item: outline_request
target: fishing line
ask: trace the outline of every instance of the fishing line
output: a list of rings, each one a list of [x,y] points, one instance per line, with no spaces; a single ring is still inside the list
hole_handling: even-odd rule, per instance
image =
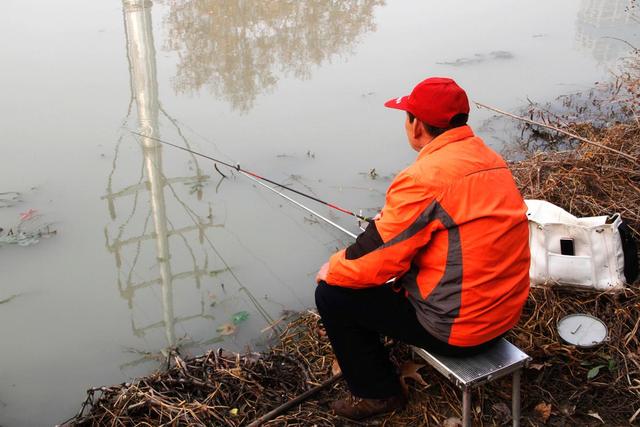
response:
[[[145,135],[141,133],[126,129],[128,131],[133,134],[159,142],[190,153],[194,155],[197,155],[228,167],[242,173],[246,176],[249,176],[269,183],[324,205],[367,222],[371,222],[372,219],[355,213],[351,211],[308,194],[295,189],[283,184],[261,176],[253,172],[241,168],[239,164],[234,165],[230,163],[221,160],[189,149],[160,139],[155,137]]]
[[[273,323],[274,319],[270,315],[266,309],[262,306],[258,300],[253,294],[240,280],[222,255],[213,244],[206,233],[202,233],[204,238],[223,264],[228,272],[235,280],[239,286],[239,290],[243,291],[247,295],[258,312],[268,324]],[[185,211],[195,225],[200,224],[197,220],[198,215],[187,205],[179,198],[175,190],[171,184],[167,182],[167,185],[176,199],[185,209]],[[157,169],[157,164],[154,163]]]
[[[355,239],[357,236],[353,233],[344,228],[336,223],[321,215],[302,204],[280,192],[260,181],[256,179],[249,175],[244,175],[248,178],[252,180],[258,184],[281,196],[289,201],[294,204],[316,216]]]

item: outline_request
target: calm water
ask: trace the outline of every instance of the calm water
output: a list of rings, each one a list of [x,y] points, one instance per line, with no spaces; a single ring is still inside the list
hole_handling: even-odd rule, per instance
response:
[[[450,75],[469,91],[471,99],[514,111],[528,99],[545,102],[567,92],[585,89],[606,76],[629,47],[609,36],[636,42],[635,27],[625,12],[626,0],[509,1],[505,0],[453,1],[314,0],[310,2],[229,0],[100,1],[61,0],[53,2],[5,0],[0,18],[0,131],[1,143],[0,192],[20,191],[22,201],[0,209],[0,228],[16,226],[20,214],[34,208],[59,234],[30,247],[0,247],[0,301],[16,296],[0,306],[0,426],[52,425],[73,415],[89,386],[116,383],[156,369],[161,351],[176,345],[188,354],[219,346],[239,350],[260,345],[270,338],[262,330],[285,310],[312,307],[313,276],[330,253],[350,239],[226,168],[224,181],[210,162],[133,135],[125,129],[141,131],[232,162],[354,210],[375,214],[391,177],[414,158],[403,137],[403,114],[382,108],[383,101],[406,93],[427,75]],[[486,111],[472,110],[472,125],[498,150],[504,143],[503,134],[483,124],[490,116]],[[310,205],[355,233],[357,226],[350,218]],[[250,314],[230,335],[223,335],[237,312]]]

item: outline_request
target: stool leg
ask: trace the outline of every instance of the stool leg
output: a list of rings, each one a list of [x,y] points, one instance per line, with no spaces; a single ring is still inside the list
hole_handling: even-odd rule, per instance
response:
[[[521,407],[520,384],[521,382],[521,370],[519,369],[514,372],[512,379],[512,409],[513,427],[520,427]]]
[[[468,388],[463,388],[463,406],[462,423],[463,427],[471,427],[472,416],[471,415],[471,390]]]

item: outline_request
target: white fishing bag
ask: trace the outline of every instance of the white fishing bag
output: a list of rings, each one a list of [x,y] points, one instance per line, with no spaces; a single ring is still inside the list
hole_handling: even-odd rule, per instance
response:
[[[624,235],[621,239],[620,227],[623,223],[619,215],[578,218],[559,207],[543,200],[525,200],[528,208],[530,250],[531,254],[530,277],[533,284],[560,284],[599,290],[618,290],[624,288],[626,282],[625,273],[625,254],[623,248]],[[628,255],[637,259],[637,254]]]

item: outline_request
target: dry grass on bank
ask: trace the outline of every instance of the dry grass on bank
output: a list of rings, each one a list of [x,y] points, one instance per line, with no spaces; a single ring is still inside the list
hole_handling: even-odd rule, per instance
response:
[[[511,168],[517,183],[525,198],[546,200],[564,208],[577,216],[593,216],[620,213],[629,224],[636,236],[640,236],[640,168],[638,164],[602,148],[583,143],[573,150],[560,152],[539,152],[522,161],[512,163]],[[617,124],[605,129],[597,129],[585,124],[572,125],[572,130],[582,136],[640,159],[640,123]]]
[[[596,417],[601,417],[607,425],[627,425],[638,401],[640,385],[640,358],[638,336],[640,317],[640,292],[632,291],[620,295],[600,294],[578,297],[571,293],[548,289],[533,289],[520,325],[508,337],[535,359],[525,371],[522,384],[524,425],[602,425]],[[252,420],[329,378],[333,357],[317,314],[308,312],[289,323],[278,346],[262,355],[239,355],[213,350],[202,356],[184,360],[174,356],[172,369],[125,384],[92,389],[80,415],[70,425],[246,425]],[[264,425],[269,426],[331,426],[335,425],[440,426],[446,421],[460,416],[460,392],[436,372],[427,366],[419,371],[427,383],[427,388],[408,379],[411,401],[404,411],[358,424],[337,417],[328,410],[330,400],[346,393],[344,382],[339,382]],[[610,327],[611,341],[597,350],[579,350],[562,344],[555,331],[555,322],[564,315],[576,311],[590,313],[603,319]],[[475,425],[502,425],[510,421],[510,386],[508,378],[491,384],[474,394]],[[396,345],[391,349],[392,356],[399,366],[411,360],[413,356],[405,345]],[[587,380],[588,372],[598,365],[602,367],[593,379]]]

